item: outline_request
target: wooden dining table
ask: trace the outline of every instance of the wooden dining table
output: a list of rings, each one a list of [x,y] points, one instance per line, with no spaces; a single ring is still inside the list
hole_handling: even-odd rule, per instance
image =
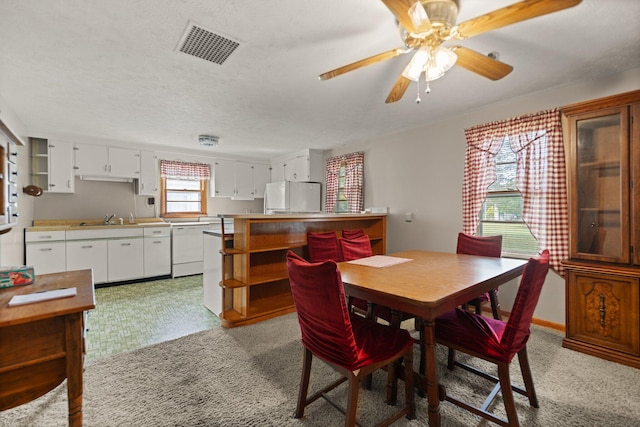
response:
[[[436,359],[435,319],[440,315],[464,303],[521,275],[527,260],[504,258],[495,258],[418,250],[411,250],[376,257],[371,263],[379,266],[362,265],[358,260],[338,263],[347,295],[359,298],[422,318],[423,322],[425,346],[424,362],[426,367],[424,376],[416,373],[416,387],[426,391],[428,402],[428,418],[430,426],[441,426],[438,374]],[[388,261],[397,261],[389,258],[405,258],[404,262],[380,267]]]

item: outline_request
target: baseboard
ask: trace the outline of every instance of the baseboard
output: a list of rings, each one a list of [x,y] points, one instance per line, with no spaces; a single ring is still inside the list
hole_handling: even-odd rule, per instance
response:
[[[558,323],[549,321],[548,320],[540,319],[534,317],[532,320],[532,324],[539,326],[548,328],[556,330],[562,332],[566,332],[566,325]],[[508,318],[510,314],[508,311],[500,310],[504,320]],[[491,309],[486,307],[482,307],[483,312],[488,312],[491,316]]]

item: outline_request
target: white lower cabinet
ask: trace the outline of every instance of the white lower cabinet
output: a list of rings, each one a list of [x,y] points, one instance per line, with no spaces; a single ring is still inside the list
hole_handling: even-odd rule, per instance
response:
[[[171,240],[169,227],[150,227],[144,229],[144,270],[143,268],[144,277],[151,277],[171,274]]]
[[[59,242],[35,243],[26,244],[26,255],[27,265],[34,267],[34,272],[37,276],[43,274],[62,272],[65,272],[65,241]]]
[[[35,232],[25,232],[26,265],[33,266],[36,275],[60,272],[64,272],[66,268],[65,245],[65,231],[39,231]]]
[[[144,249],[143,242],[143,238],[138,237],[127,238],[108,240],[108,281],[113,282],[137,279],[143,277],[143,253]]]
[[[93,274],[94,283],[104,283],[108,281],[107,267],[108,263],[107,240],[89,240],[81,241],[66,241],[66,270],[69,271],[87,269],[93,269]]]

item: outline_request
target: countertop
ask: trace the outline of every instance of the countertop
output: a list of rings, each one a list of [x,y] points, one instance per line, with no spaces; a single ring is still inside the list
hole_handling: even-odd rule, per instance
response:
[[[324,219],[352,217],[352,218],[375,217],[386,216],[386,213],[370,213],[360,214],[342,213],[338,214],[334,213],[321,213],[299,214],[266,214],[248,213],[246,214],[220,214],[217,216],[221,218],[246,219],[311,219],[315,218]]]
[[[85,229],[109,229],[120,228],[143,227],[170,227],[171,223],[165,222],[161,219],[157,218],[137,218],[135,223],[129,223],[125,218],[122,225],[118,224],[112,224],[108,225],[104,224],[104,220],[87,219],[61,220],[34,220],[32,227],[25,228],[26,231],[51,231]]]

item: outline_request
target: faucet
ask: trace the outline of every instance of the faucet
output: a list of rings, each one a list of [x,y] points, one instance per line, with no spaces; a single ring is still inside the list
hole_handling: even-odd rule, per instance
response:
[[[104,224],[110,224],[111,220],[115,217],[115,214],[110,214],[112,215],[105,215],[104,222]]]

